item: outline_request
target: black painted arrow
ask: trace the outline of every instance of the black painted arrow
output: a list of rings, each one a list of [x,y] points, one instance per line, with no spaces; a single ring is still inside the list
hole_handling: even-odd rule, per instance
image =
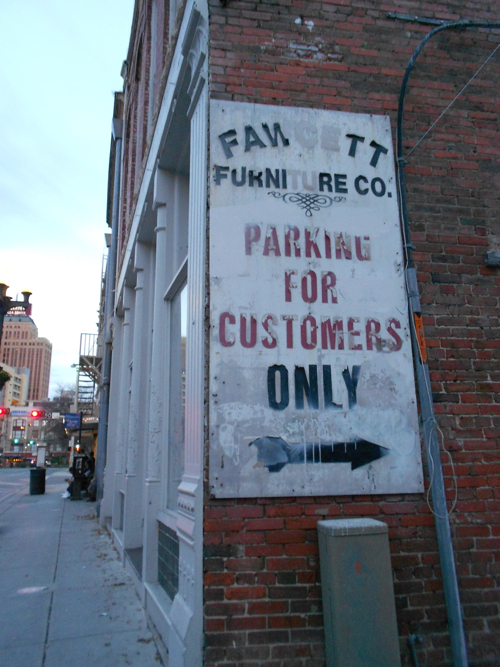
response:
[[[351,463],[351,470],[361,467],[388,454],[389,449],[362,439],[356,439],[352,441],[323,444],[300,443],[296,444],[289,444],[281,437],[266,436],[254,440],[249,444],[256,446],[258,453],[258,460],[271,472],[279,472],[286,464],[309,463]]]

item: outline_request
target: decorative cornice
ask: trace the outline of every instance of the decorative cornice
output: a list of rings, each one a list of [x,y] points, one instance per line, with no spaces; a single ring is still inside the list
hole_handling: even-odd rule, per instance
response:
[[[184,80],[189,67],[191,74],[187,93],[191,101],[187,114],[190,120],[192,117],[202,90],[206,80],[206,75],[204,69],[206,59],[207,24],[201,13],[193,7],[182,46],[182,54],[184,59],[182,67],[182,76],[178,78]]]

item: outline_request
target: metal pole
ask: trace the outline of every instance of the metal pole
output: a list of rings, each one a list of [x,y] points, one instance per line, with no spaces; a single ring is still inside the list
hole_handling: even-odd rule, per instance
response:
[[[467,667],[468,663],[462,613],[454,557],[443,476],[441,465],[436,421],[433,407],[429,371],[423,351],[424,342],[423,335],[419,338],[416,323],[421,316],[421,311],[416,272],[413,267],[407,211],[403,148],[403,123],[405,95],[409,78],[417,57],[425,45],[436,33],[448,29],[462,29],[472,27],[500,27],[500,22],[491,23],[475,21],[461,21],[441,25],[427,34],[413,54],[407,67],[402,84],[399,101],[397,127],[397,166],[401,215],[407,264],[406,271],[410,312],[413,317],[410,327],[423,426],[424,441],[427,452],[431,490],[446,606],[447,610],[453,667]]]
[[[79,430],[79,438],[78,443],[81,450],[82,438],[82,427],[83,417],[83,413],[84,412],[80,411]]]
[[[3,329],[4,317],[4,310],[3,305],[0,305],[0,345],[1,345]]]
[[[431,493],[438,545],[447,613],[452,654],[452,664],[456,667],[468,667],[468,661],[462,613],[449,520],[444,481],[441,464],[437,427],[432,400],[430,379],[428,365],[422,362],[420,357],[421,351],[416,333],[415,326],[411,323],[411,334],[422,420],[424,441],[427,454]]]

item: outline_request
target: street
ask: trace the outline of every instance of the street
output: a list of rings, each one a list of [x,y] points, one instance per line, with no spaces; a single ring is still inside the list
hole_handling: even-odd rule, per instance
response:
[[[26,487],[29,487],[30,472],[28,468],[0,468],[0,503],[16,492]]]
[[[17,492],[25,489],[29,494],[30,474],[30,468],[0,468],[0,515],[4,510],[2,503]],[[56,468],[54,469],[47,469],[46,478],[46,484],[51,486],[54,484],[59,484],[64,483],[65,478],[71,477],[67,468]]]

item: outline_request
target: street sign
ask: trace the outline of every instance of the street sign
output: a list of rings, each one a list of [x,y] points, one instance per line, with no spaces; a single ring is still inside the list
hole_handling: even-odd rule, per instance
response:
[[[66,428],[72,430],[80,428],[80,413],[68,413],[64,415],[64,423]]]

